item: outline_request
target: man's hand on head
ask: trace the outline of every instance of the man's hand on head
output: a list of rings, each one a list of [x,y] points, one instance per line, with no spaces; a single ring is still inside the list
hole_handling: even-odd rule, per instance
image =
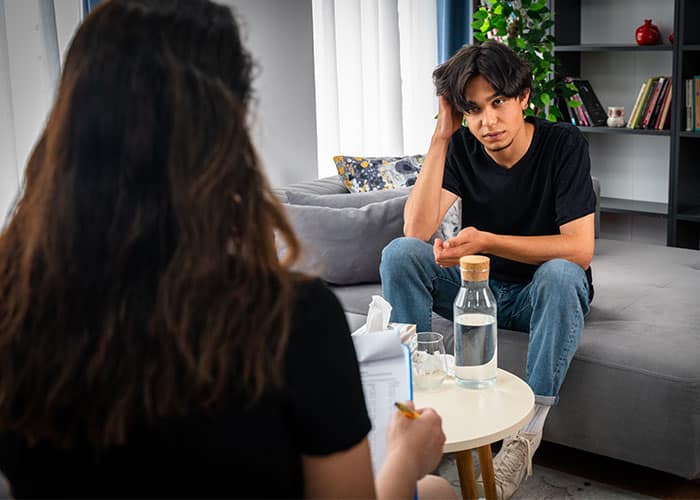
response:
[[[444,96],[438,96],[439,106],[436,127],[434,134],[434,138],[449,141],[452,135],[460,128],[463,119],[463,115],[452,107]]]
[[[443,268],[459,265],[459,260],[462,256],[483,253],[486,249],[488,232],[480,231],[473,227],[468,227],[463,229],[454,237],[444,241],[440,239],[435,239],[433,248],[436,263]]]

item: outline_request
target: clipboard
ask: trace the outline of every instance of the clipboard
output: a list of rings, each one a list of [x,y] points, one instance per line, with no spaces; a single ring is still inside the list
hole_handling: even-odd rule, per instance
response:
[[[352,337],[358,359],[365,401],[372,424],[372,429],[368,436],[374,473],[377,474],[385,459],[388,427],[395,410],[394,401],[413,400],[412,386],[411,353],[409,346],[402,343],[399,331],[393,329],[380,332],[363,334]]]

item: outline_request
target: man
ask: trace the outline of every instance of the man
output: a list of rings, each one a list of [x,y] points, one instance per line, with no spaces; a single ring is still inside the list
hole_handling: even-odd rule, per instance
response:
[[[439,99],[439,117],[424,164],[404,209],[404,237],[393,241],[384,249],[380,268],[384,296],[393,306],[392,321],[417,323],[418,331],[430,331],[432,310],[451,320],[453,301],[460,286],[459,257],[472,254],[485,254],[491,257],[490,285],[498,304],[498,326],[530,333],[525,376],[537,399],[534,417],[516,436],[506,439],[494,462],[499,498],[509,498],[517,489],[540,442],[546,414],[556,398],[578,344],[593,293],[590,265],[594,249],[594,199],[587,142],[575,126],[523,117],[529,103],[532,76],[529,66],[505,45],[490,40],[478,46],[464,47],[433,73]],[[462,229],[454,238],[426,243],[457,196],[462,199]],[[468,127],[460,127],[464,117]]]

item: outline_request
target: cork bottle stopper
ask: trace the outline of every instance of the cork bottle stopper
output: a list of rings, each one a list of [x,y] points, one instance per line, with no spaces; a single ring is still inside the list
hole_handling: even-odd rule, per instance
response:
[[[468,281],[484,281],[488,280],[489,274],[490,260],[488,257],[480,255],[468,255],[460,258],[461,275],[463,280]]]

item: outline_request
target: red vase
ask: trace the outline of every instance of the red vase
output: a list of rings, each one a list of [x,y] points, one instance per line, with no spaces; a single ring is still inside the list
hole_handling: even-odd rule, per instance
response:
[[[674,34],[673,32],[669,34],[668,38],[670,43],[673,45],[674,41]]]
[[[653,24],[651,19],[645,19],[644,24],[636,29],[635,35],[636,41],[638,45],[653,45],[659,43],[660,39],[661,39],[660,32],[657,26]]]

